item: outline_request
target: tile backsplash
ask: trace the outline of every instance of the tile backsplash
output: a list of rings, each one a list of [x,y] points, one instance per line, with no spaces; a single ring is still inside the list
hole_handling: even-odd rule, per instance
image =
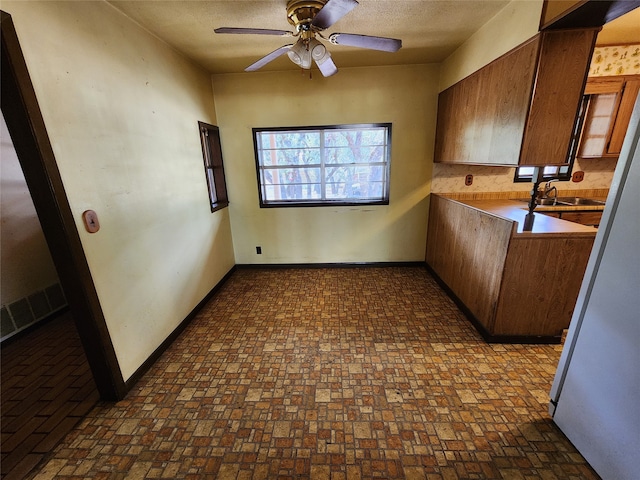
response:
[[[433,170],[432,185],[431,192],[436,193],[461,193],[515,191],[528,192],[531,188],[531,183],[514,183],[515,168],[435,163]],[[611,183],[617,159],[576,159],[572,172],[585,171],[584,180],[578,183],[570,181],[560,182],[559,187],[565,190],[608,189]],[[465,177],[469,174],[473,175],[473,183],[469,186],[465,186]]]

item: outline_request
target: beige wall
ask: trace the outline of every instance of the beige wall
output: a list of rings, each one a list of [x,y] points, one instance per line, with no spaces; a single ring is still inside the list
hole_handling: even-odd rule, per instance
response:
[[[3,1],[2,8],[12,15],[65,186],[124,379],[128,379],[200,301],[234,265],[228,209],[211,214],[208,202],[197,120],[216,124],[210,76],[104,2],[21,2]],[[81,215],[86,208],[97,211],[102,229],[92,236],[82,228]]]
[[[328,79],[323,78],[315,72],[313,81],[297,72],[278,72],[220,75],[213,76],[214,90],[231,205],[230,210],[236,260],[240,264],[423,261],[426,236],[427,198],[430,188],[437,94],[438,66],[413,66],[341,69],[338,74]],[[392,122],[392,145],[390,202],[388,206],[290,208],[259,208],[252,128],[306,125],[322,125],[376,122]],[[263,254],[257,256],[255,248],[262,246]]]
[[[513,0],[477,31],[462,45],[443,62],[440,80],[440,91],[444,90],[502,55],[534,35],[538,32],[543,4],[543,0]]]

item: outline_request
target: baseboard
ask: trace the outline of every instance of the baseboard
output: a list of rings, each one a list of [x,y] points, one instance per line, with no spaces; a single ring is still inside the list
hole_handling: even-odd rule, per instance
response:
[[[173,331],[156,349],[138,369],[133,373],[129,379],[125,381],[125,389],[128,393],[135,384],[151,367],[184,330],[198,313],[221,288],[227,281],[237,268],[234,265],[229,271],[197,305],[177,327]]]
[[[237,269],[290,269],[297,268],[301,269],[308,268],[347,268],[370,267],[424,267],[425,263],[424,261],[417,261],[413,262],[354,262],[332,263],[297,263],[275,264],[236,264]]]
[[[425,263],[426,268],[440,286],[464,314],[470,322],[487,343],[500,343],[523,344],[560,344],[562,340],[562,336],[545,336],[523,335],[494,335],[489,332],[473,314],[469,309],[457,296],[439,276],[428,263]]]

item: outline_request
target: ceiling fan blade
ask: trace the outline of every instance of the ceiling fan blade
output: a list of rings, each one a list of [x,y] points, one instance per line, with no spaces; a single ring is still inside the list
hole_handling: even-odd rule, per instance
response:
[[[317,61],[316,59],[316,63],[320,71],[324,77],[328,77],[337,74],[338,70],[330,55],[328,53],[323,60]]]
[[[246,71],[255,71],[289,51],[293,45],[285,45],[270,53],[251,65],[244,70]]]
[[[357,0],[329,0],[316,15],[312,21],[312,25],[323,30],[331,26],[358,5]]]
[[[214,32],[220,34],[255,34],[268,35],[287,36],[291,36],[294,34],[289,31],[268,29],[248,28],[222,27],[214,29]]]
[[[341,45],[357,47],[370,49],[389,52],[397,52],[402,46],[402,41],[398,39],[354,34],[339,33],[335,33],[329,36],[330,42],[337,45]]]

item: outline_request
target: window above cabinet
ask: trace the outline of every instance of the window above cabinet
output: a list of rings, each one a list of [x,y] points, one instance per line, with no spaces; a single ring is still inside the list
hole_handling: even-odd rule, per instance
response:
[[[585,111],[584,124],[577,154],[578,158],[617,158],[620,152],[637,95],[640,88],[640,75],[629,76],[593,78],[589,79],[585,88],[585,97],[588,103]]]

